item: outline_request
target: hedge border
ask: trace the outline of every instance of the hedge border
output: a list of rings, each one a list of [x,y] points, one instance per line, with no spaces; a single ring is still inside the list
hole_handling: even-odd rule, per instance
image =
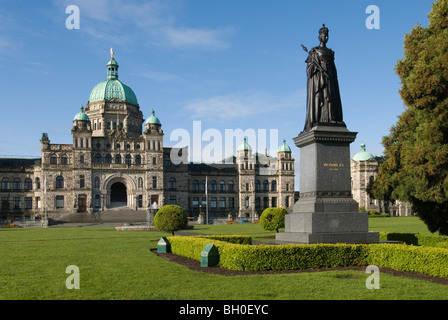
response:
[[[448,279],[448,249],[400,244],[311,244],[259,245],[239,244],[222,241],[224,239],[231,239],[235,241],[242,236],[173,236],[167,238],[171,246],[172,253],[201,261],[201,252],[207,243],[213,243],[218,249],[220,258],[218,266],[232,270],[258,271],[275,270],[290,270],[318,268],[328,268],[367,265],[374,265],[402,271],[409,271]]]
[[[380,232],[380,240],[402,241],[406,244],[411,245],[417,245],[435,247],[447,247],[448,243],[448,236],[444,236],[432,235],[416,233],[404,233],[384,232]]]

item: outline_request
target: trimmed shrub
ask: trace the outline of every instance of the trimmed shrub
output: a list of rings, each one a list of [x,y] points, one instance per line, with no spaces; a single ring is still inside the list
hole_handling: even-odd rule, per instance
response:
[[[207,239],[211,239],[237,244],[244,244],[251,245],[252,243],[252,239],[250,236],[244,235],[212,235],[208,236],[197,236],[199,237]]]
[[[403,271],[407,271],[425,274],[438,277],[448,278],[448,250],[443,248],[422,247],[418,246],[412,246],[401,244],[372,244],[368,246],[368,253],[366,257],[366,262],[380,267],[385,267]]]
[[[175,231],[186,228],[188,224],[187,216],[184,210],[180,206],[176,205],[166,205],[159,209],[154,218],[153,223],[155,228],[161,231],[171,232],[173,236]]]
[[[292,244],[284,245],[260,245],[254,246],[231,243],[217,240],[212,237],[189,236],[189,237],[176,236],[168,238],[173,253],[201,261],[201,252],[207,243],[213,243],[218,249],[220,257],[218,266],[233,270],[259,271],[268,270],[289,270],[317,268],[329,268],[347,266],[368,265],[368,264],[400,270],[420,273],[438,277],[448,278],[448,250],[444,248],[437,248],[399,244],[310,244],[296,245]],[[229,237],[235,240],[239,236],[216,236],[222,239]]]
[[[268,231],[272,231],[276,230],[277,234],[280,228],[284,228],[285,226],[285,216],[288,212],[284,208],[280,207],[275,207],[277,208],[266,208],[263,212],[260,218],[259,222],[263,229],[267,230]]]
[[[425,234],[413,233],[398,233],[380,232],[380,240],[384,240],[401,241],[409,245],[417,245],[435,247],[439,247],[441,242],[448,242],[448,236],[441,236]]]

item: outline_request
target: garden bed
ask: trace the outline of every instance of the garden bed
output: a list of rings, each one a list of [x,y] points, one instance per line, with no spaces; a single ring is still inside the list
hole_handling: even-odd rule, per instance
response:
[[[365,271],[366,267],[364,266],[341,267],[327,268],[308,269],[273,271],[275,270],[263,271],[242,271],[232,270],[220,267],[201,267],[199,261],[171,253],[158,253],[156,249],[152,249],[151,252],[168,261],[173,262],[186,267],[194,271],[202,272],[225,276],[240,276],[260,274],[272,274],[301,273],[320,272],[340,270],[354,270]],[[380,271],[395,276],[412,278],[442,284],[448,286],[448,279],[426,275],[425,274],[410,272],[396,270],[389,268],[380,268]]]

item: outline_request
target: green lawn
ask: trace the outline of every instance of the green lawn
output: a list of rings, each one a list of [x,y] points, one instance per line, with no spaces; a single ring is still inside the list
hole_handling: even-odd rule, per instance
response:
[[[74,228],[50,227],[45,229],[0,229],[0,299],[152,299],[189,299],[196,300],[219,299],[227,300],[240,299],[442,299],[448,298],[448,286],[417,280],[392,276],[381,272],[380,290],[367,290],[365,284],[368,274],[362,271],[337,271],[241,276],[228,277],[197,272],[158,257],[149,250],[156,247],[157,240],[167,233],[136,231],[117,231],[110,227],[80,227]],[[191,232],[214,234],[249,234],[255,238],[261,238],[275,233],[262,230],[258,224],[238,224],[218,226],[196,226]],[[65,272],[68,265],[77,265],[80,271],[80,289],[67,289],[65,283],[68,276]],[[411,226],[407,218],[379,218],[371,220],[371,229],[375,230],[388,221],[392,224]]]

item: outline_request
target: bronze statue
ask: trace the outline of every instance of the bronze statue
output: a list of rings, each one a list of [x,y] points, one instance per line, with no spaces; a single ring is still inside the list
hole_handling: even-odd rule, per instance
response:
[[[307,66],[307,111],[304,132],[308,131],[315,126],[320,125],[328,125],[345,126],[343,120],[342,105],[340,95],[336,69],[334,61],[334,51],[326,47],[329,31],[325,24],[319,31],[319,35],[320,45],[311,49],[309,53],[306,47],[302,45],[303,49],[310,54],[306,60]]]

